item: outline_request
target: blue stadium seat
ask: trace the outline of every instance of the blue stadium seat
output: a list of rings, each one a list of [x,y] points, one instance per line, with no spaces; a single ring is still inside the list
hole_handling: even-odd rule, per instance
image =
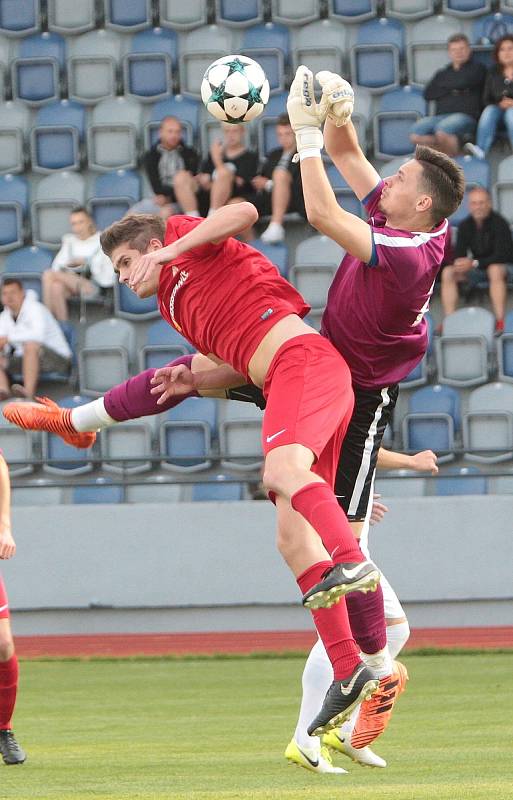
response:
[[[251,246],[253,247],[266,256],[271,262],[277,266],[282,276],[287,278],[288,272],[288,248],[285,243],[269,244],[264,242],[260,239],[251,242]]]
[[[73,487],[72,496],[72,504],[116,504],[123,503],[124,499],[124,486],[114,485],[107,479],[100,478],[95,481],[87,484]]]
[[[2,278],[11,277],[15,277],[21,280],[25,289],[30,289],[34,290],[40,299],[42,294],[41,285],[41,275],[47,269],[51,268],[54,255],[51,251],[34,246],[27,246],[15,250],[9,253],[6,258]]]
[[[510,311],[505,318],[505,327],[503,335],[497,340],[498,372],[499,381],[513,382],[513,311]]]
[[[193,349],[189,342],[170,326],[162,319],[158,319],[148,327],[146,343],[140,350],[140,367],[141,371],[151,368],[157,368],[169,363],[179,356],[192,353]]]
[[[353,23],[362,22],[377,16],[377,0],[354,0],[349,3],[345,0],[329,0],[328,11],[328,16],[341,20],[346,23]]]
[[[375,154],[377,158],[391,158],[412,153],[414,149],[409,137],[413,123],[427,114],[427,107],[421,90],[412,86],[402,86],[383,93],[380,98],[378,111],[373,118],[373,127]]]
[[[118,170],[102,174],[96,177],[93,190],[95,195],[88,200],[88,206],[96,224],[97,230],[103,230],[116,221],[122,218],[133,204],[140,200],[141,194],[141,179],[138,173],[127,170]]]
[[[168,412],[166,416],[166,421],[160,426],[160,452],[162,460],[161,465],[164,469],[185,473],[201,471],[207,469],[211,466],[211,441],[215,433],[217,421],[217,401],[212,398],[189,398]]]
[[[422,388],[412,393],[409,399],[409,410],[402,423],[403,439],[403,445],[406,450],[414,452],[429,449],[441,454],[438,459],[440,463],[454,459],[455,434],[459,432],[461,422],[460,411],[460,399],[457,391],[447,386],[436,385]]]
[[[491,8],[491,0],[443,0],[442,12],[455,16],[466,18],[481,16],[490,12]]]
[[[0,33],[9,36],[27,36],[40,30],[42,17],[40,0],[4,0],[0,5]]]
[[[264,23],[245,29],[242,40],[241,53],[255,59],[262,67],[269,81],[271,93],[281,92],[284,88],[285,72],[289,64],[290,53],[289,30],[284,26],[268,23]]]
[[[104,0],[105,23],[105,27],[122,32],[135,32],[151,26],[152,22],[152,5],[151,0]]]
[[[362,217],[363,211],[361,203],[343,178],[334,164],[325,164],[326,173],[335,194],[337,201],[342,208],[358,217]]]
[[[133,38],[130,52],[123,57],[123,69],[125,94],[143,102],[152,102],[163,99],[171,94],[173,82],[173,72],[177,64],[178,52],[178,43],[176,33],[168,29],[157,28],[138,32]]]
[[[473,157],[469,155],[455,157],[456,161],[464,171],[466,183],[475,186],[480,186],[490,190],[490,166],[487,161]]]
[[[159,316],[156,295],[141,299],[130,290],[127,286],[116,281],[114,284],[114,307],[116,316],[122,318],[136,321],[152,319]]]
[[[0,252],[14,249],[23,245],[24,231],[23,219],[28,209],[28,183],[24,177],[7,174],[0,176]]]
[[[351,46],[350,56],[352,82],[364,87],[372,91],[381,92],[399,84],[401,65],[404,53],[405,39],[404,25],[399,20],[387,19],[382,17],[368,21],[359,26],[355,45]]]
[[[192,489],[192,501],[197,502],[201,501],[212,502],[239,501],[243,499],[244,495],[244,484],[239,482],[226,481],[223,476],[219,476],[214,480],[193,484]]]
[[[182,126],[184,143],[192,147],[199,128],[199,114],[201,107],[201,103],[193,98],[177,95],[177,96],[162,100],[156,103],[152,108],[149,122],[146,123],[144,131],[145,141],[145,149],[149,149],[158,141],[158,133],[161,121],[168,116],[173,116],[178,118]]]
[[[238,0],[216,0],[216,18],[218,22],[228,26],[239,27],[244,27],[250,24],[260,23],[263,18],[263,3],[259,0],[245,0],[245,3]]]
[[[493,45],[498,39],[507,34],[513,34],[513,15],[509,14],[503,14],[499,12],[480,17],[475,20],[472,26],[471,39],[472,44],[477,45]]]
[[[67,100],[62,100],[49,103],[39,109],[34,126],[31,131],[30,136],[31,162],[33,171],[45,173],[60,169],[80,169],[80,147],[84,137],[85,127],[85,110],[83,106],[75,102]]]
[[[431,355],[433,348],[434,323],[431,314],[428,312],[424,315],[427,323],[428,333],[428,348],[426,354],[416,367],[410,373],[399,385],[401,389],[406,389],[415,388],[426,384],[429,376],[429,356]]]
[[[42,447],[44,463],[43,470],[47,472],[63,475],[72,475],[81,474],[91,471],[92,467],[91,459],[92,455],[91,449],[78,449],[67,444],[58,436],[54,434],[42,433]],[[73,408],[90,400],[86,397],[75,395],[63,397],[59,401],[60,406],[67,408]]]
[[[487,479],[476,467],[454,467],[446,470],[442,476],[438,477],[435,481],[435,493],[439,496],[466,495],[482,495],[487,494]]]
[[[276,136],[276,123],[279,116],[285,112],[288,93],[284,92],[271,95],[267,105],[263,113],[259,118],[257,122],[257,132],[259,152],[263,159],[272,150],[279,146]]]
[[[36,106],[57,99],[60,95],[60,72],[64,69],[66,54],[65,40],[59,34],[46,32],[26,37],[21,41],[18,56],[11,64],[11,76],[13,99],[19,98],[32,105]]]

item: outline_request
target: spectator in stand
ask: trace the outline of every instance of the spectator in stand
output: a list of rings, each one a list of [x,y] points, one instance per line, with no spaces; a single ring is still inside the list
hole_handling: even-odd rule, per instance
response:
[[[244,200],[254,201],[256,192],[251,182],[258,172],[259,161],[257,152],[247,149],[245,142],[246,129],[243,124],[221,124],[222,138],[214,141],[211,146],[208,158],[202,163],[200,173],[197,178],[200,187],[203,191],[209,193],[209,214],[213,212],[222,206],[232,202],[240,202]]]
[[[285,234],[283,223],[284,215],[288,212],[297,212],[306,219],[306,214],[302,188],[300,169],[298,163],[292,163],[292,158],[296,151],[295,135],[291,128],[289,119],[287,114],[282,114],[278,119],[276,127],[276,135],[280,146],[270,152],[258,175],[253,179],[252,184],[257,191],[256,204],[261,215],[271,215],[270,223],[261,236],[262,241],[269,243],[277,243],[283,241]]]
[[[139,210],[144,213],[159,213],[165,218],[175,212],[173,204],[178,204],[180,212],[192,216],[199,216],[197,196],[198,187],[195,177],[198,170],[199,158],[196,150],[185,145],[182,140],[182,129],[180,121],[176,117],[168,116],[161,121],[159,132],[159,141],[144,155],[144,166],[154,194],[153,198],[141,201],[141,208],[138,203],[130,211]]]
[[[43,302],[58,321],[67,321],[69,316],[67,302],[72,297],[94,297],[113,285],[114,277],[112,264],[109,258],[102,251],[100,245],[100,233],[96,229],[94,221],[85,207],[77,207],[71,211],[70,219],[71,233],[63,235],[60,249],[53,261],[51,269],[44,271],[42,279]]]
[[[491,196],[485,188],[475,187],[468,193],[468,205],[470,213],[459,225],[454,253],[454,262],[443,269],[441,281],[441,298],[444,315],[454,312],[457,306],[459,286],[469,292],[479,283],[488,280],[491,303],[496,319],[496,334],[503,333],[507,294],[507,277],[513,278],[513,241],[509,225],[503,217],[492,209]]]
[[[509,34],[498,39],[494,46],[493,57],[496,63],[488,72],[486,79],[483,96],[483,103],[485,107],[479,119],[475,145],[468,143],[464,150],[483,160],[494,143],[500,125],[505,126],[510,144],[513,149],[513,35]]]
[[[34,291],[30,289],[25,293],[22,283],[14,278],[7,278],[2,282],[1,299],[4,309],[0,315],[0,351],[4,351],[0,357],[0,400],[4,400],[13,395],[19,397],[32,398],[35,394],[40,372],[66,372],[70,370],[72,353],[61,328],[46,306],[39,302]],[[23,384],[12,383],[11,374],[22,373]]]
[[[433,147],[451,156],[455,156],[461,149],[464,143],[473,138],[482,107],[482,96],[486,73],[486,68],[474,59],[468,39],[464,34],[459,33],[451,36],[448,40],[448,52],[450,63],[435,73],[433,77],[424,89],[424,96],[426,100],[435,102],[435,114],[421,119],[413,126],[410,136],[412,143]]]

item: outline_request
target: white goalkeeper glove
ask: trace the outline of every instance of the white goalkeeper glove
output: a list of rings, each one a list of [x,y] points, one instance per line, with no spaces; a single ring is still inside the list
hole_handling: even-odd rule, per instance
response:
[[[326,116],[327,106],[323,109],[316,103],[313,86],[313,74],[306,66],[302,65],[297,68],[294,79],[291,85],[287,105],[287,110],[291,125],[296,137],[296,143],[299,159],[307,157],[319,156],[324,143],[320,128]],[[296,155],[293,160],[297,161],[298,157]]]
[[[350,120],[354,105],[354,93],[350,83],[335,73],[327,71],[321,71],[316,74],[316,78],[322,88],[322,97],[319,105],[325,115],[338,127],[343,126]]]

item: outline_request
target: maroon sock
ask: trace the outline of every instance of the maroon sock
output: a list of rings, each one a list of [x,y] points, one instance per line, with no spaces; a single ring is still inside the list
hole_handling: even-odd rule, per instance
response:
[[[313,482],[303,487],[294,494],[291,499],[291,506],[302,515],[316,531],[321,539],[334,564],[352,562],[356,563],[365,560],[345,514],[339,505],[332,489],[324,482]]]
[[[114,387],[104,395],[104,401],[105,409],[109,416],[118,421],[128,420],[144,416],[155,415],[174,407],[187,398],[200,396],[196,390],[184,395],[170,397],[164,404],[156,404],[159,396],[151,394],[151,380],[155,373],[156,369],[149,369]],[[192,363],[193,355],[186,355],[176,359],[165,366],[176,366],[183,363],[190,368]]]
[[[18,663],[16,654],[14,654],[8,661],[0,662],[0,730],[10,729],[11,725],[11,720],[15,706],[18,682]]]
[[[387,642],[383,595],[382,588],[378,585],[377,590],[366,594],[359,592],[352,592],[346,595],[347,608],[351,630],[354,638],[361,650],[367,654],[373,654],[384,648]]]
[[[320,609],[311,612],[316,628],[323,643],[333,668],[334,680],[344,680],[352,673],[360,660],[358,649],[352,637],[344,597],[340,602],[328,609]],[[331,561],[323,561],[312,565],[295,579],[304,594],[321,580],[323,573],[333,565]]]

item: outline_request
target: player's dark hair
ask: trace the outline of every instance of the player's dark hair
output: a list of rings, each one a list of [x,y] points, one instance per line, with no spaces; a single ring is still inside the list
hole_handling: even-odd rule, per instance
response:
[[[114,223],[104,230],[100,237],[100,242],[103,252],[110,257],[114,249],[122,244],[128,243],[130,247],[142,253],[146,252],[151,239],[158,239],[163,242],[165,234],[166,223],[160,216],[151,214],[131,214]]]
[[[71,209],[70,215],[77,214],[81,213],[92,219],[92,216],[89,210],[84,206],[76,206]]]
[[[416,145],[415,158],[420,164],[422,168],[422,189],[432,198],[432,208],[431,213],[434,226],[455,212],[463,200],[465,188],[465,179],[463,171],[453,159],[441,152],[426,146]]]
[[[3,287],[11,285],[17,285],[21,291],[22,289],[23,291],[23,286],[20,280],[16,278],[12,277],[6,277],[2,282],[1,286]]]
[[[276,123],[276,125],[285,126],[290,126],[290,121],[289,117],[287,113],[283,113],[278,116]]]

